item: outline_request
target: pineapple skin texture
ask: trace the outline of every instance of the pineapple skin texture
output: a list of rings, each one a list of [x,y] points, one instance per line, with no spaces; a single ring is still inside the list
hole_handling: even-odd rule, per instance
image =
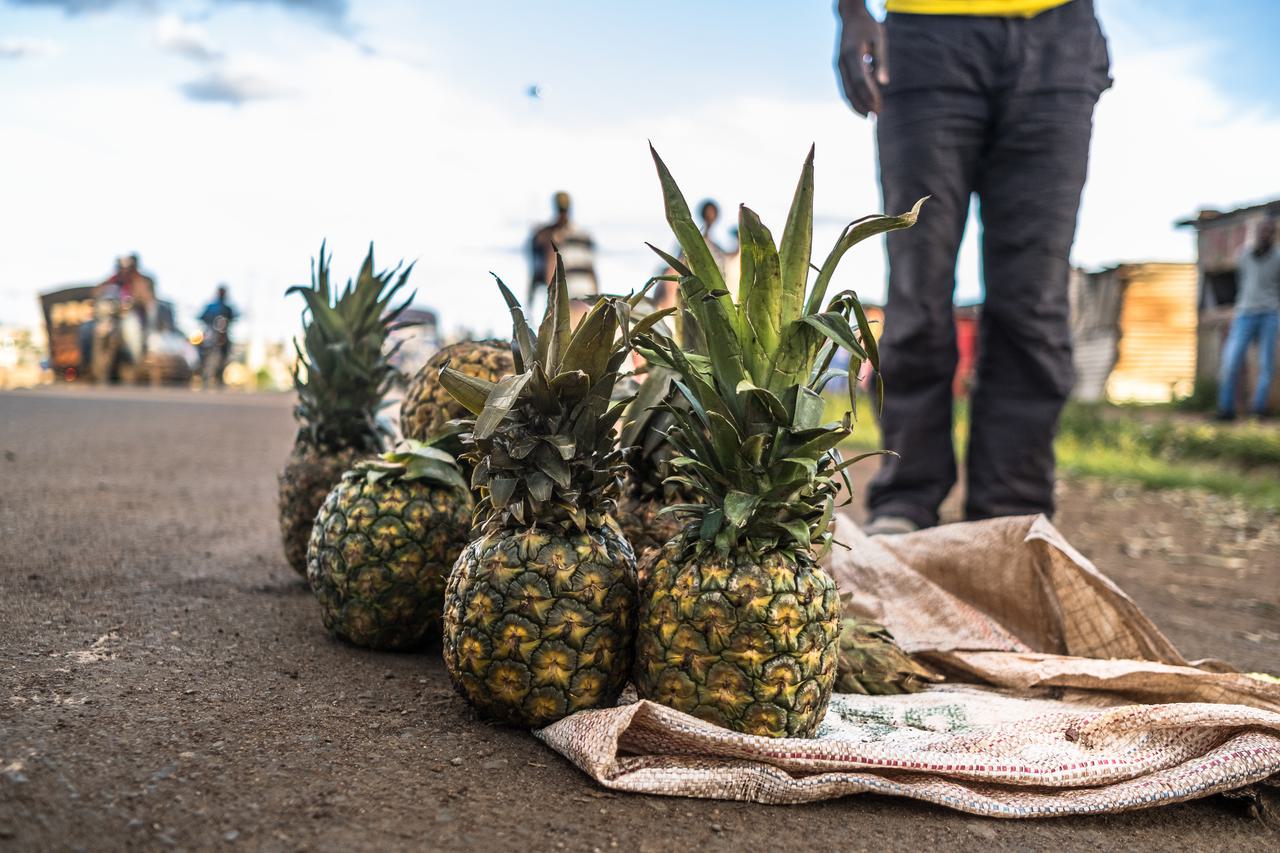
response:
[[[352,447],[335,453],[322,451],[306,443],[298,442],[295,446],[278,480],[279,489],[278,496],[279,521],[286,560],[304,579],[307,574],[307,551],[316,515],[329,493],[351,467],[364,455]]]
[[[363,472],[349,472],[327,497],[316,517],[308,549],[307,580],[320,605],[324,624],[332,634],[356,645],[377,650],[409,650],[440,634],[445,579],[468,538],[472,505],[471,495],[423,481],[387,479],[371,484]]]
[[[634,558],[631,547],[611,522],[604,526],[569,535],[544,529],[503,530],[472,541],[456,562],[445,592],[443,651],[446,666],[455,688],[485,717],[520,726],[542,727],[578,710],[614,705],[628,678],[632,664],[637,589]]]
[[[756,556],[710,552],[682,560],[683,536],[653,555],[644,572],[633,678],[639,697],[655,701],[725,728],[768,737],[812,737],[823,717],[834,685],[839,652],[840,606],[834,581],[812,560],[775,551]]]
[[[494,382],[514,372],[514,361],[508,343],[496,340],[483,341],[464,341],[447,346],[435,353],[414,377],[402,403],[400,413],[401,431],[405,438],[424,441],[441,430],[448,421],[472,415],[446,391],[439,380],[439,371],[446,363],[463,373]]]

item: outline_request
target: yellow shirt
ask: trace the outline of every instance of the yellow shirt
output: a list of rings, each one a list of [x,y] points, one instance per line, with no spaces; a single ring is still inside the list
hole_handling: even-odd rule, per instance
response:
[[[886,11],[896,13],[932,15],[962,15],[1012,17],[1032,17],[1051,8],[1065,4],[1068,0],[887,0]]]

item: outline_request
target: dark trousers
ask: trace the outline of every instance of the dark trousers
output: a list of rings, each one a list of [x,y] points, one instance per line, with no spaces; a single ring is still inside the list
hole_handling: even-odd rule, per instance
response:
[[[1069,256],[1087,164],[1093,109],[1100,93],[1110,85],[1107,47],[1089,0],[1077,0],[1030,18],[890,14],[886,22],[890,75],[876,129],[885,211],[899,213],[927,195],[917,226],[888,235],[889,293],[881,351],[886,394],[881,424],[885,446],[900,457],[887,456],[869,490],[868,501],[872,516],[901,515],[924,527],[938,522],[938,507],[958,478],[952,432],[952,381],[957,362],[953,304],[956,260],[972,193],[978,196],[982,227],[982,267],[986,299],[981,312],[975,382],[972,386],[966,517],[977,518],[1053,511],[1054,439],[1058,417],[1074,381],[1068,298]]]

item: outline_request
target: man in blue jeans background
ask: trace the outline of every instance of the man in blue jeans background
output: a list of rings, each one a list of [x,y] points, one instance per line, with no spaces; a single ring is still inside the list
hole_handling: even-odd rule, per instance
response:
[[[1267,403],[1273,377],[1278,328],[1280,324],[1280,250],[1275,245],[1275,221],[1269,217],[1258,225],[1254,247],[1242,250],[1237,267],[1237,296],[1234,316],[1223,354],[1219,388],[1218,420],[1234,420],[1236,416],[1236,383],[1251,344],[1256,340],[1258,345],[1258,372],[1255,389],[1251,401],[1251,413],[1260,417],[1267,415]]]

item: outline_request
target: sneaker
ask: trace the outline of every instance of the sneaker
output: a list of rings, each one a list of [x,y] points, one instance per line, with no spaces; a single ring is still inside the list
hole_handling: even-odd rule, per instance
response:
[[[1234,412],[1226,411],[1219,411],[1214,416],[1214,420],[1218,422],[1234,422],[1236,419],[1236,415]]]
[[[921,527],[910,519],[900,516],[886,515],[873,518],[863,527],[863,532],[868,536],[904,534],[918,531]]]

